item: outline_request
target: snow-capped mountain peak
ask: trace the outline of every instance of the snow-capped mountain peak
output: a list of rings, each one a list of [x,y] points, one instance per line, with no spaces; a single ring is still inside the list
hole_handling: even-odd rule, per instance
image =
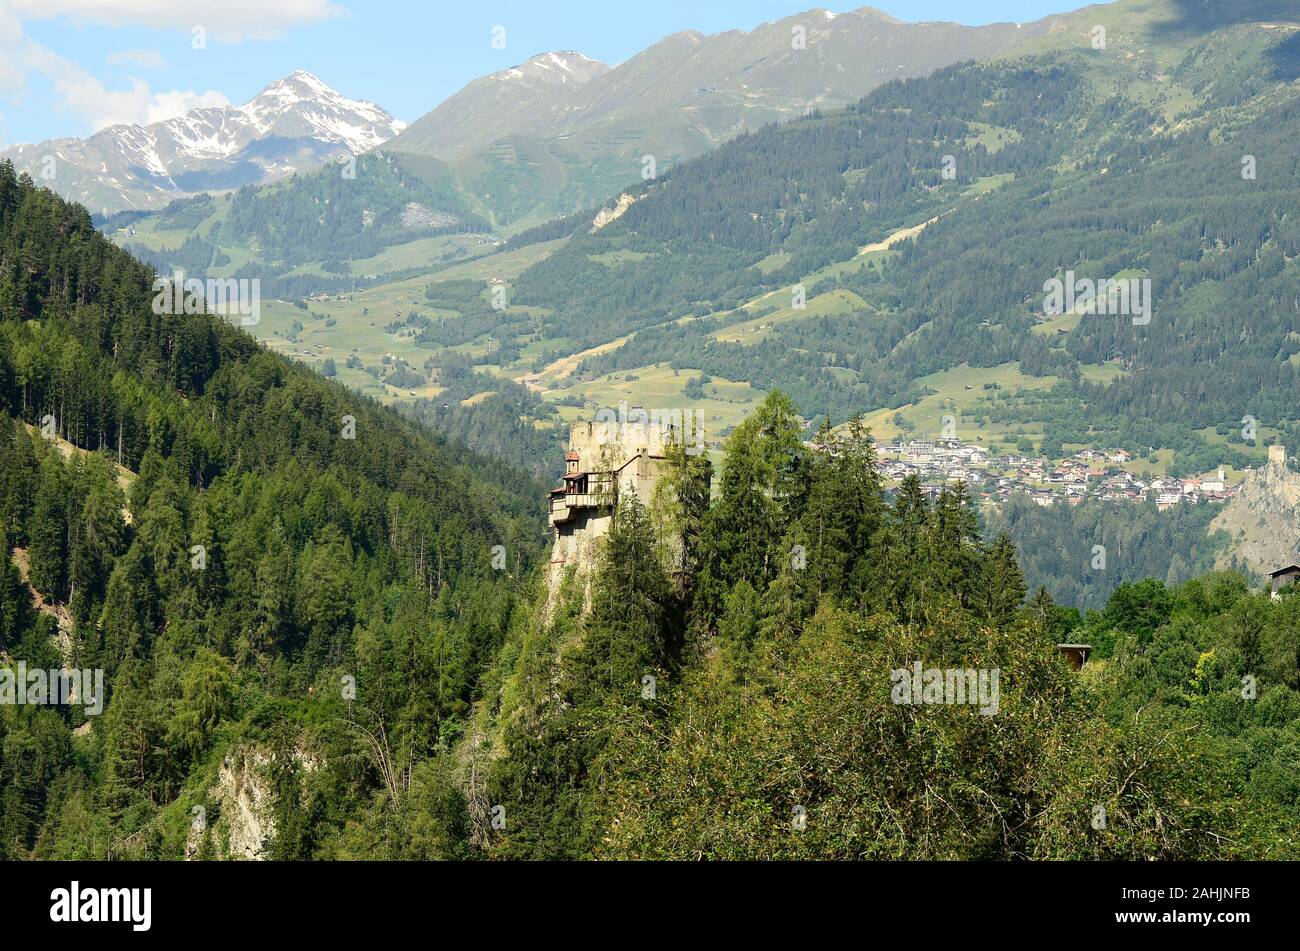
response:
[[[338,93],[313,74],[304,70],[296,70],[288,76],[271,83],[259,95],[256,99],[277,98],[290,99],[294,101],[304,98],[343,98]]]
[[[313,137],[342,144],[355,154],[370,150],[391,138],[407,126],[373,103],[347,98],[309,72],[299,70],[269,85],[250,101],[236,108],[240,118],[266,135],[289,123],[294,134],[301,134],[303,126],[308,128]]]
[[[59,172],[53,183],[56,190],[96,211],[159,207],[176,198],[204,191],[218,191],[260,182],[318,166],[340,155],[367,152],[397,135],[407,126],[374,103],[345,97],[311,73],[300,70],[272,83],[243,105],[200,108],[173,119],[144,126],[122,125],[109,127],[84,140],[68,139],[12,148],[4,153],[18,168],[36,168],[46,155],[58,152]]]
[[[576,51],[553,51],[539,54],[514,67],[499,72],[489,77],[498,81],[527,80],[555,84],[582,84],[608,71],[609,67]]]

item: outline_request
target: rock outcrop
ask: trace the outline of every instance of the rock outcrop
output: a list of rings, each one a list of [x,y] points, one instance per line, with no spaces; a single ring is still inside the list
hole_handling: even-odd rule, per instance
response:
[[[1224,531],[1230,539],[1230,545],[1219,557],[1220,566],[1226,565],[1234,555],[1259,574],[1265,575],[1277,568],[1300,561],[1300,474],[1288,469],[1284,450],[1271,453],[1268,465],[1246,475],[1239,492],[1210,524],[1210,532]]]
[[[637,199],[630,194],[622,193],[613,208],[602,208],[594,219],[589,233],[595,233],[623,215]]]
[[[257,748],[243,748],[230,752],[223,762],[212,794],[221,809],[218,830],[225,833],[228,854],[231,859],[263,860],[275,830],[273,811],[274,799],[269,777],[271,757]]]

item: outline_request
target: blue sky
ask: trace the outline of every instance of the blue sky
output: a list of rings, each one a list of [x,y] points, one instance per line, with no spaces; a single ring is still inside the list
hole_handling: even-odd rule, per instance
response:
[[[609,0],[473,0],[0,0],[0,145],[88,133],[113,121],[146,121],[169,117],[199,104],[246,101],[266,85],[296,69],[307,69],[347,96],[373,100],[397,116],[411,122],[471,80],[548,50],[573,49],[614,65],[668,34],[689,28],[708,33],[751,27],[820,5],[839,12],[863,5],[793,0],[653,0],[643,3],[614,3]],[[1031,20],[1083,6],[1082,0],[880,0],[872,5],[903,20],[951,20],[968,24]],[[506,50],[493,49],[490,36],[495,25],[505,26]],[[193,49],[193,29],[205,27],[206,48]]]

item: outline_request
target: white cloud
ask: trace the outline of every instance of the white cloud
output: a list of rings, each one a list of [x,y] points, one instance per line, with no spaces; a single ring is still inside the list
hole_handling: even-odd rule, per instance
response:
[[[229,105],[227,98],[218,91],[197,92],[176,90],[154,93],[145,81],[133,78],[127,88],[109,89],[98,77],[25,35],[19,18],[12,9],[26,0],[0,0],[0,97],[18,101],[26,94],[28,76],[41,75],[52,82],[56,96],[55,108],[79,116],[94,132],[114,124],[145,124],[175,117],[200,106]],[[150,51],[127,51],[146,54]]]
[[[20,95],[25,89],[25,80],[26,70],[19,57],[19,53],[28,42],[24,39],[21,21],[8,10],[4,2],[0,0],[0,93],[12,97]]]
[[[31,19],[65,16],[73,20],[115,26],[128,25],[177,30],[188,33],[196,26],[205,27],[210,38],[228,42],[275,37],[288,27],[318,22],[346,14],[346,9],[330,0],[276,0],[272,4],[262,0],[0,0],[8,3],[22,18]]]
[[[219,92],[210,90],[202,93],[176,90],[152,93],[147,83],[138,79],[132,80],[129,89],[110,89],[89,73],[74,68],[55,77],[55,89],[62,99],[64,108],[84,119],[95,132],[117,123],[142,125],[178,117],[195,108],[229,105],[229,100]]]
[[[131,88],[123,90],[110,90],[92,76],[80,71],[74,73],[66,73],[55,80],[55,89],[62,98],[64,107],[89,122],[94,132],[114,124],[127,124],[137,122],[141,116],[147,114],[150,93],[148,85],[140,80],[133,80]]]
[[[132,65],[142,69],[151,70],[162,70],[167,68],[167,62],[158,50],[148,49],[129,49],[110,54],[107,58],[107,62],[113,65]]]
[[[231,104],[226,96],[219,92],[210,90],[203,93],[174,90],[155,94],[151,99],[148,108],[146,118],[147,123],[159,122],[184,115],[195,109],[202,108],[227,106]]]

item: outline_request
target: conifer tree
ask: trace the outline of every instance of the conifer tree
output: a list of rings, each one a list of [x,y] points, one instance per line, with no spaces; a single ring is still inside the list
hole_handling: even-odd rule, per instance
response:
[[[61,601],[67,597],[68,568],[67,559],[69,484],[57,453],[49,453],[41,465],[35,501],[28,527],[30,570],[29,579],[34,589],[46,598]]]
[[[934,510],[934,519],[931,543],[930,572],[940,590],[956,595],[964,606],[970,605],[977,582],[980,556],[979,547],[980,532],[978,519],[971,505],[969,493],[964,483],[959,482],[952,486],[945,486],[939,495]]]
[[[882,527],[883,501],[874,447],[861,417],[856,417],[837,435],[824,420],[815,441],[817,447],[808,470],[807,501],[799,522],[806,538],[809,571],[816,591],[847,599],[859,599],[877,583]]]
[[[799,517],[806,499],[808,455],[800,440],[801,422],[791,400],[779,391],[773,391],[750,417],[734,431],[728,442],[718,502],[709,513],[704,533],[701,578],[697,590],[696,618],[712,619],[696,626],[713,627],[726,595],[739,580],[747,580],[756,591],[763,591],[779,571],[786,533]]]
[[[981,561],[980,567],[977,600],[981,614],[988,623],[999,626],[1009,623],[1020,608],[1026,596],[1026,587],[1023,574],[1018,564],[1016,550],[1006,533],[999,535]]]
[[[586,623],[576,693],[588,699],[610,694],[629,696],[643,676],[665,668],[670,663],[669,652],[672,640],[669,624],[670,584],[660,559],[660,552],[647,511],[634,493],[621,495],[609,533],[604,540],[600,563],[592,583],[591,610]]]
[[[921,606],[929,588],[931,513],[930,506],[922,490],[919,478],[913,474],[905,478],[897,490],[887,518],[887,539],[886,552],[888,599],[891,606],[906,623],[919,619]]]
[[[0,651],[12,651],[12,646],[21,640],[32,622],[30,598],[29,593],[21,582],[17,568],[11,560],[11,551],[5,530],[0,525]]]
[[[650,503],[660,538],[673,548],[671,569],[679,596],[688,597],[695,572],[698,566],[700,537],[709,508],[712,473],[712,465],[707,456],[691,453],[683,440],[674,439],[665,451],[665,473],[655,488],[655,496]]]
[[[762,614],[762,604],[757,593],[749,582],[742,578],[733,588],[724,602],[724,611],[718,622],[718,640],[734,669],[743,672],[758,633]]]
[[[17,547],[24,547],[39,472],[31,438],[19,422],[0,409],[0,526],[7,534],[11,544]]]

